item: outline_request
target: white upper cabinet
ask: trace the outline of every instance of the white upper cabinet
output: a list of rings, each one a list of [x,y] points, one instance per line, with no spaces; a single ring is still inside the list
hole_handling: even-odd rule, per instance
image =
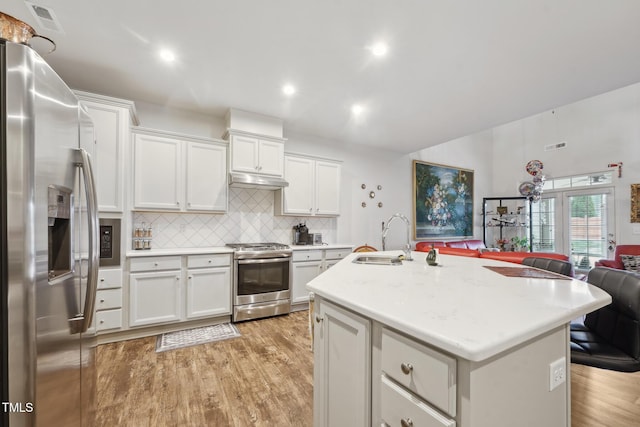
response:
[[[284,172],[284,140],[276,138],[262,137],[258,135],[238,135],[230,133],[229,137],[230,145],[230,166],[231,172],[241,172],[282,177]]]
[[[186,193],[186,210],[213,211],[227,211],[227,178],[226,173],[227,151],[225,146],[200,143],[189,143],[187,149],[186,178],[187,182]]]
[[[319,216],[337,216],[341,213],[339,207],[341,166],[340,162],[295,155],[285,155],[284,179],[289,182],[289,186],[276,192],[275,210],[278,215]]]
[[[284,189],[284,212],[288,214],[297,215],[309,215],[313,214],[314,198],[314,173],[315,161],[310,159],[299,157],[285,156],[285,179],[289,182],[289,186]]]
[[[323,161],[317,160],[315,166],[315,215],[339,215],[340,182],[341,164],[334,162]]]
[[[227,208],[227,171],[226,164],[227,152],[226,143],[217,141],[137,129],[134,135],[133,160],[133,173],[134,181],[133,208],[138,210],[225,212]]]
[[[134,162],[134,209],[154,209],[179,211],[182,207],[184,186],[182,174],[182,144],[180,140],[144,134],[135,134],[133,158]]]
[[[96,146],[95,154],[93,159],[94,171],[96,178],[99,212],[124,212],[124,185],[124,164],[125,158],[124,151],[129,144],[130,126],[138,123],[133,102],[84,92],[75,91],[82,104],[86,108],[94,123]]]

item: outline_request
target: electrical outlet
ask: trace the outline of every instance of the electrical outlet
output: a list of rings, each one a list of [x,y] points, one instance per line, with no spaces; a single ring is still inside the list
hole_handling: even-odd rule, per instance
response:
[[[566,359],[567,358],[563,357],[549,364],[549,391],[553,390],[566,381]]]

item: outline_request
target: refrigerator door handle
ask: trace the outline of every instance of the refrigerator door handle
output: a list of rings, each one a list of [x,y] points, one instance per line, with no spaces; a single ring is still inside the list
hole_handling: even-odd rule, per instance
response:
[[[94,313],[98,279],[99,255],[98,245],[99,239],[99,231],[98,204],[93,171],[91,161],[89,154],[85,149],[77,148],[78,157],[77,164],[82,170],[85,187],[87,202],[88,232],[89,230],[88,242],[89,246],[87,284],[87,288],[83,312],[84,322],[80,332],[86,332],[92,323]]]

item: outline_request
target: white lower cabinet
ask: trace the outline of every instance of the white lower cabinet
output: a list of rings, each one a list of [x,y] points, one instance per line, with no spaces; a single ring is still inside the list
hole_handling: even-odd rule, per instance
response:
[[[212,266],[208,268],[191,268],[187,269],[186,310],[186,317],[190,319],[199,317],[231,314],[231,271],[229,255],[206,255],[202,256],[188,256],[188,267]]]
[[[381,414],[383,426],[413,426],[436,427],[455,427],[456,422],[442,415],[420,399],[384,376],[382,376],[381,395]]]
[[[180,270],[170,270],[153,272],[135,273],[130,274],[130,309],[129,314],[130,326],[136,326],[147,325],[177,321],[181,319],[182,293],[181,274]]]
[[[304,303],[309,302],[309,293],[306,289],[305,285],[321,273],[322,261],[311,261],[309,262],[296,262],[292,263],[293,269],[293,283],[291,295],[291,304]]]
[[[371,350],[370,337],[371,322],[365,318],[321,299],[317,298],[314,323],[314,427],[352,426],[371,426]]]
[[[404,426],[455,427],[457,406],[457,360],[420,342],[398,333],[376,322],[317,296],[315,301],[314,330],[314,426]]]
[[[231,315],[231,292],[232,288],[231,267],[231,253],[209,254],[164,256],[151,256],[133,257],[129,259],[129,299],[128,310],[129,327],[136,327],[202,319],[208,317],[227,316]]]
[[[309,300],[309,292],[306,288],[306,284],[335,264],[351,252],[351,247],[346,248],[334,249],[328,249],[322,250],[318,249],[304,250],[295,250],[293,254],[292,265],[292,280],[291,301],[292,305],[299,304],[306,304]],[[300,308],[306,308],[306,305]]]
[[[123,304],[122,285],[122,268],[100,268],[98,274],[98,282],[96,295],[94,324],[96,327],[96,332],[99,334],[104,331],[110,332],[122,328],[122,308]]]
[[[392,379],[406,389],[426,400],[439,409],[452,416],[456,416],[456,359],[437,351],[403,335],[385,328],[382,331],[381,364],[383,374]]]

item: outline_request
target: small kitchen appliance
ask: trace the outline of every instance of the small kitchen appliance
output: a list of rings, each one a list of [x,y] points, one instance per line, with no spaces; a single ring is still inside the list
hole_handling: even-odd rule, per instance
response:
[[[313,240],[309,238],[309,234],[308,229],[305,223],[301,223],[293,227],[293,245],[308,245],[313,243]]]

